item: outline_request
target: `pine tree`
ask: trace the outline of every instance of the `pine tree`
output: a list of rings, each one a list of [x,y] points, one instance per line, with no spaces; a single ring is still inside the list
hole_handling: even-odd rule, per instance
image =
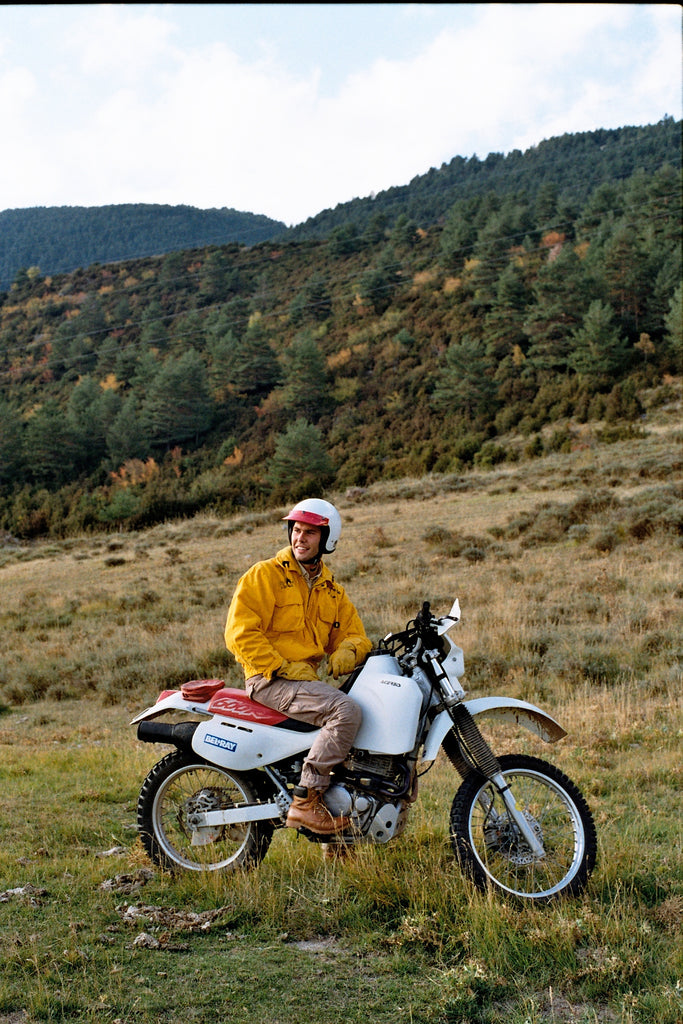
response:
[[[168,358],[152,382],[143,408],[150,421],[151,435],[157,444],[168,446],[191,439],[195,440],[209,428],[211,420],[212,408],[208,387],[206,365],[195,349],[189,349],[181,356]]]
[[[28,421],[24,435],[24,461],[29,473],[36,482],[49,486],[56,486],[68,481],[73,471],[77,447],[66,415],[59,406],[55,399],[48,399],[44,404]]]
[[[77,468],[89,472],[95,469],[106,453],[105,426],[103,419],[103,392],[93,378],[88,376],[81,379],[70,395],[67,411],[67,418],[74,445],[74,461]]]
[[[623,370],[627,354],[626,344],[615,322],[614,310],[607,304],[598,299],[591,302],[580,327],[573,332],[574,346],[568,358],[569,367],[598,386],[606,384]]]
[[[124,401],[119,412],[110,425],[106,433],[106,445],[110,463],[114,467],[118,467],[129,459],[146,459],[151,452],[150,435],[150,427],[146,416],[142,410],[135,394],[130,393]]]
[[[522,326],[530,342],[527,355],[530,364],[540,378],[546,378],[565,371],[573,344],[573,334],[594,295],[594,287],[581,262],[571,246],[565,245],[557,257],[549,260],[543,265],[533,286],[534,301]]]
[[[635,338],[641,329],[647,294],[650,286],[650,270],[648,257],[639,241],[636,232],[630,223],[619,224],[613,234],[605,244],[601,261],[601,275],[608,288],[607,296],[625,330]]]
[[[0,486],[12,483],[20,478],[22,465],[23,422],[17,412],[6,402],[0,400]]]
[[[400,265],[391,246],[386,247],[376,265],[364,273],[361,278],[359,292],[362,299],[371,303],[376,314],[381,316],[390,305],[400,280],[399,269]]]
[[[285,432],[277,436],[275,442],[275,450],[268,467],[267,474],[270,484],[290,490],[295,487],[297,493],[314,493],[330,480],[333,472],[333,466],[324,445],[320,430],[300,416]]]
[[[281,371],[263,325],[258,321],[250,325],[242,337],[238,340],[233,353],[232,377],[235,390],[239,395],[252,396],[262,396],[268,394],[279,381]]]
[[[326,278],[319,273],[314,273],[292,301],[289,308],[290,321],[295,326],[311,320],[321,322],[328,319],[332,310],[332,303]]]
[[[284,395],[286,408],[292,413],[313,421],[317,420],[329,403],[329,399],[326,386],[327,376],[325,361],[311,333],[307,331],[296,336],[283,358],[285,373]]]
[[[683,287],[679,284],[672,297],[668,313],[665,319],[665,326],[666,330],[665,339],[674,361],[674,372],[679,373],[683,372]]]
[[[432,405],[439,412],[463,416],[473,422],[482,417],[492,417],[495,413],[495,397],[497,388],[493,378],[493,362],[486,353],[484,345],[469,335],[464,335],[461,339],[451,342],[446,353],[445,365],[440,374],[432,395]]]

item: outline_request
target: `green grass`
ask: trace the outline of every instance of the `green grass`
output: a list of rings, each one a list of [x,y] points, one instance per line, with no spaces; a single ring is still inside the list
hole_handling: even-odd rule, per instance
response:
[[[151,878],[134,832],[136,789],[158,751],[136,744],[122,709],[91,703],[40,703],[3,717],[0,778],[6,798],[0,808],[0,876],[4,890],[33,888],[0,900],[0,1021],[23,1010],[28,1021],[156,1021],[162,1011],[169,1022],[216,1020],[229,1008],[230,1020],[249,1022],[420,1021],[429,1024],[451,1021],[626,1021],[671,1024],[680,1020],[682,895],[679,742],[675,717],[654,710],[652,700],[640,722],[633,721],[635,693],[624,687],[594,695],[584,691],[564,706],[560,719],[574,725],[570,742],[552,749],[552,757],[582,785],[596,813],[600,840],[600,865],[583,898],[544,908],[526,907],[475,891],[458,873],[446,839],[447,816],[456,782],[447,766],[439,764],[425,778],[405,836],[386,847],[365,848],[343,865],[323,861],[318,848],[290,833],[278,833],[260,870],[243,876],[174,878],[155,872]],[[141,933],[151,935],[157,948],[135,945]],[[668,693],[672,713],[680,698]],[[219,911],[202,927],[201,915]],[[129,921],[131,905],[141,913]]]

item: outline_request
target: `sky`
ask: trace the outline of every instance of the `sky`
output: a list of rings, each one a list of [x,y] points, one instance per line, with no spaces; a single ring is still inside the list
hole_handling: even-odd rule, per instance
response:
[[[596,129],[657,123],[665,114],[681,119],[681,7],[677,4],[310,4],[34,4],[0,6],[0,124],[2,128],[0,210],[41,206],[94,206],[125,203],[185,204],[203,209],[226,208],[263,214],[293,226],[327,208],[404,183],[456,157],[524,150],[550,137]]]

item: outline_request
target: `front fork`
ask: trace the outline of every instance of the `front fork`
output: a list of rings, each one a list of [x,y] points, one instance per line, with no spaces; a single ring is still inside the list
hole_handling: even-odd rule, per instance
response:
[[[501,771],[494,776],[490,780],[502,797],[509,815],[535,858],[540,859],[546,856],[544,847],[530,826],[523,809],[519,808],[511,789]],[[490,803],[483,793],[479,800],[486,813],[491,813]]]
[[[474,769],[488,779],[501,795],[509,816],[535,858],[540,859],[546,856],[543,844],[530,826],[523,809],[519,807],[495,755],[482,735],[471,714],[461,701],[461,696],[454,689],[435,658],[431,667],[438,681],[444,704],[453,720],[453,732],[457,740],[458,751],[453,750],[451,744],[443,744],[451,761],[460,772]],[[492,809],[486,794],[482,792],[479,801],[487,815],[491,815]]]

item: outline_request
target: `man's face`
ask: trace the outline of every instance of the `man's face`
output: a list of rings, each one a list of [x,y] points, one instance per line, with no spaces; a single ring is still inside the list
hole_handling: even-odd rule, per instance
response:
[[[291,545],[296,559],[300,562],[304,562],[316,558],[319,550],[321,537],[321,529],[316,526],[310,525],[306,523],[294,522],[292,530]]]

